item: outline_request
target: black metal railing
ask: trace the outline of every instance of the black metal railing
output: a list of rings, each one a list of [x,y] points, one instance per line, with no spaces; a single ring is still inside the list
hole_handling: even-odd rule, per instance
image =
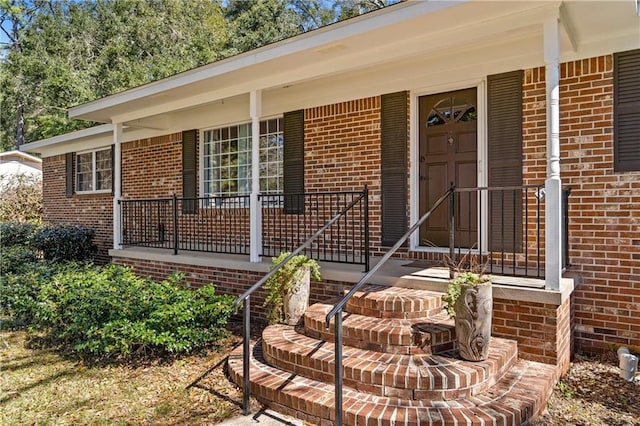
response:
[[[538,278],[544,277],[544,255],[543,251],[544,239],[544,191],[542,186],[536,185],[465,188],[455,188],[449,207],[450,221],[450,257],[454,264],[473,248],[476,261],[486,266],[486,272],[493,274]],[[568,198],[571,190],[565,189],[562,195],[562,234],[563,254],[562,265],[564,269],[568,264]],[[468,265],[459,265],[463,268]]]
[[[249,254],[250,240],[249,196],[181,198],[175,196],[171,198],[128,200],[120,200],[121,218],[121,245],[126,246],[136,246],[172,249],[176,255],[179,250],[197,251],[236,254]]]
[[[544,235],[543,221],[542,187],[537,185],[518,186],[466,188],[456,188],[454,195],[450,200],[450,213],[454,231],[450,240],[450,255],[454,263],[471,249],[477,250],[476,261],[486,266],[487,273],[528,277],[543,277],[544,267],[541,249]]]
[[[327,328],[329,328],[331,319],[334,318],[334,339],[335,349],[334,358],[335,412],[335,425],[342,426],[342,392],[343,388],[342,341],[342,312],[345,305],[362,286],[366,284],[371,277],[385,264],[406,241],[445,201],[453,195],[454,188],[453,184],[434,204],[429,211],[424,214],[395,244],[350,290],[326,315],[325,319]]]
[[[361,195],[353,199],[341,209],[314,233],[310,236],[284,259],[276,265],[264,276],[234,302],[234,306],[236,310],[243,304],[243,413],[246,415],[250,413],[250,352],[250,299],[252,294],[261,287],[283,266],[295,256],[302,253],[310,247],[315,240],[321,236],[335,225],[361,202],[366,196],[367,191],[365,186],[365,189]]]
[[[366,265],[364,269],[368,270],[369,252],[369,231],[368,190],[366,186],[362,191],[263,195],[259,197],[262,207],[262,256],[276,256],[302,244],[316,230],[348,205],[353,205],[321,235],[312,242],[303,252],[308,257],[323,261]]]

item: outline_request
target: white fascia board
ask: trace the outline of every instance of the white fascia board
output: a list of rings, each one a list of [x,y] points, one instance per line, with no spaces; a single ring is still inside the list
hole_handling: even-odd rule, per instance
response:
[[[81,130],[23,145],[20,148],[21,151],[39,153],[43,158],[67,153],[93,149],[111,145],[113,144],[113,133],[114,125],[108,124]],[[170,131],[163,129],[154,129],[130,127],[125,127],[123,134],[123,142],[125,142],[169,134]]]
[[[105,134],[111,134],[113,130],[113,126],[110,124],[104,124],[73,132],[68,133],[50,138],[28,143],[20,146],[20,151],[41,153],[49,147],[87,139],[95,138]]]
[[[375,30],[379,28],[395,24],[423,15],[468,2],[470,0],[453,0],[451,1],[411,1],[397,5],[325,27],[229,58],[135,88],[81,105],[69,109],[69,117],[81,119],[84,115],[92,113],[139,99],[159,94],[163,92],[258,64],[324,46],[328,46],[343,39]]]

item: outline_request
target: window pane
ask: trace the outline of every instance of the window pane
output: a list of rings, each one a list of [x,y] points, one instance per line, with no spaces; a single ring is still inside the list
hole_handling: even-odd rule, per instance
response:
[[[89,153],[78,154],[76,157],[76,179],[77,191],[93,191],[93,176],[92,169],[93,153],[89,152]]]
[[[204,164],[204,181],[209,193],[204,195],[216,195],[230,196],[250,193],[252,169],[251,167],[252,155],[251,122],[240,125],[206,131],[204,138],[205,145],[203,154]],[[260,122],[260,163],[261,191],[270,192],[279,192],[282,180],[282,147],[281,118]]]
[[[112,162],[111,149],[96,151],[96,190],[108,190],[112,188]]]

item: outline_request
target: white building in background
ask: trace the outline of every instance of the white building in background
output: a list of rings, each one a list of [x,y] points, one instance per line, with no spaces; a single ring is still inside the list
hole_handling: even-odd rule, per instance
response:
[[[25,174],[33,175],[42,178],[42,160],[39,158],[16,150],[0,153],[0,176],[3,177],[14,175]]]

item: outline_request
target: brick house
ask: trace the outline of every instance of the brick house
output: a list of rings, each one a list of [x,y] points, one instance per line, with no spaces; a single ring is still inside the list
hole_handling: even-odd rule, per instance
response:
[[[454,185],[444,204],[415,233],[371,283],[443,291],[446,283],[429,264],[469,249],[483,257],[495,275],[493,337],[517,341],[518,358],[554,365],[553,379],[567,368],[572,351],[603,351],[614,345],[640,346],[640,172],[640,19],[636,2],[424,2],[402,3],[70,109],[70,117],[104,124],[25,145],[20,149],[43,155],[45,217],[49,222],[82,224],[96,229],[101,261],[129,265],[142,274],[161,277],[174,270],[184,270],[193,284],[215,282],[221,291],[239,295],[265,274],[268,257],[297,247],[339,211],[345,214],[307,252],[323,262],[324,282],[312,284],[312,301],[325,302],[357,282],[370,260],[379,258]],[[280,408],[319,422],[323,417],[269,397]],[[261,317],[259,292],[256,315]]]

